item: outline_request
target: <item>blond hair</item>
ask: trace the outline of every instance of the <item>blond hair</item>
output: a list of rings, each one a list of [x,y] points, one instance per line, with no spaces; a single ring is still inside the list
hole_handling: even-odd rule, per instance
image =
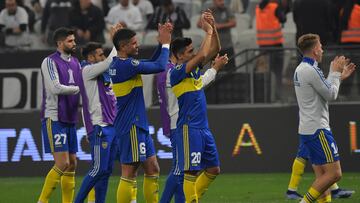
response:
[[[298,40],[297,45],[301,52],[304,54],[314,48],[318,41],[320,41],[320,39],[319,35],[310,33],[309,34],[305,34],[301,36]]]

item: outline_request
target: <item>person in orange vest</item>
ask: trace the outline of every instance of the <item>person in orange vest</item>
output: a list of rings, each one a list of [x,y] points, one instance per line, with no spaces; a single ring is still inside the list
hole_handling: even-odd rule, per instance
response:
[[[263,0],[256,6],[256,17],[257,43],[260,48],[279,48],[283,47],[284,38],[282,31],[282,24],[286,22],[286,17],[284,12],[281,6],[279,5],[278,0]],[[282,75],[283,65],[283,50],[273,50],[269,52],[269,59],[270,71],[275,73],[275,78],[276,84],[275,97],[275,101],[281,100]],[[265,97],[265,103],[267,100]]]
[[[353,49],[352,47],[360,46],[360,0],[348,0],[344,7],[340,21],[340,25],[341,33],[340,43],[348,48],[349,57],[352,58],[354,63],[358,65],[360,64],[360,56],[358,53],[358,49]],[[340,90],[340,94],[346,97],[351,95],[351,87],[353,83],[355,75],[356,75],[358,83],[358,92],[360,95],[360,73],[354,74],[345,81],[344,80]]]

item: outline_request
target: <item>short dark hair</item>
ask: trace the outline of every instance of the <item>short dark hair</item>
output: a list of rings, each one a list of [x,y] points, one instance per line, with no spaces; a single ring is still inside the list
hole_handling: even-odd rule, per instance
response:
[[[57,29],[54,32],[53,36],[53,40],[56,46],[58,41],[62,41],[66,39],[67,37],[71,35],[75,35],[75,31],[71,29],[65,27],[61,27]]]
[[[132,31],[132,30],[125,28],[120,30],[119,30],[114,34],[113,39],[113,43],[117,51],[118,49],[118,52],[120,48],[120,44],[125,42],[126,43],[133,37],[136,35],[136,32]]]
[[[85,59],[89,56],[87,55],[93,54],[96,50],[97,49],[102,48],[102,44],[97,42],[89,42],[82,48],[82,52],[81,53],[84,59],[85,57]]]
[[[304,54],[314,48],[317,42],[321,40],[320,39],[319,35],[310,33],[309,34],[305,34],[301,36],[298,40],[297,45],[300,50],[302,54]]]
[[[161,5],[167,7],[165,6],[169,6],[173,4],[172,0],[162,0]]]
[[[171,52],[171,54],[175,56],[177,59],[177,54],[181,54],[185,51],[186,47],[190,45],[192,42],[191,38],[177,38],[172,41],[170,46]]]

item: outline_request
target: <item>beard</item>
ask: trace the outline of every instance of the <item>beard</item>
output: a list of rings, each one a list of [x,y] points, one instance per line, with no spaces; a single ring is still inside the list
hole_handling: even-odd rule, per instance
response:
[[[68,54],[69,55],[75,54],[76,50],[76,47],[75,46],[71,48],[67,47],[64,48],[64,53]]]

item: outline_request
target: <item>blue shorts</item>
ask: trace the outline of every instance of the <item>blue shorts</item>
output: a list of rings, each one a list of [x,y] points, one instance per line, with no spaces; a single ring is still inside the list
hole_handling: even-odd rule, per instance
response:
[[[340,159],[338,151],[338,148],[334,139],[332,135],[331,131],[324,129],[319,129],[312,135],[300,135],[301,139],[309,153],[309,157],[312,163],[312,164],[319,165],[323,165],[328,163],[332,163],[337,161]]]
[[[177,144],[176,145],[178,152],[178,162],[180,170],[185,171],[198,171],[207,168],[216,167],[220,165],[219,160],[218,154],[214,139],[212,134],[208,128],[203,129],[189,128],[186,124],[181,127],[177,128],[176,139]]]
[[[139,162],[143,162],[148,158],[155,155],[155,150],[153,140],[148,131],[145,130],[137,127],[133,124],[132,126],[129,133],[124,134],[120,135],[119,140],[119,144],[120,162],[123,164],[127,164]]]
[[[45,151],[46,153],[63,152],[68,152],[72,154],[74,154],[78,151],[78,147],[76,129],[75,124],[65,123],[58,121],[53,121],[49,118],[47,118],[42,120],[42,133]]]
[[[304,160],[308,160],[310,155],[309,154],[309,153],[303,141],[304,140],[300,138],[300,142],[297,154],[297,157],[304,159]]]

